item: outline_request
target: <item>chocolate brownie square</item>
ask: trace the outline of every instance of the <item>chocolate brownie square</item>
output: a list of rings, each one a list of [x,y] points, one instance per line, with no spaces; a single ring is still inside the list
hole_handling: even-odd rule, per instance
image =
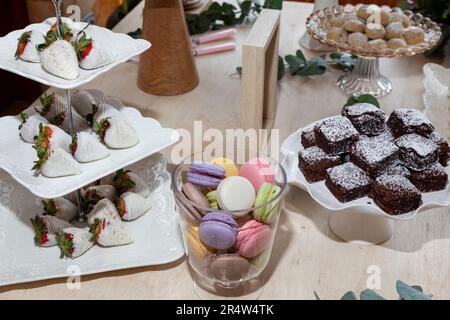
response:
[[[395,137],[397,138],[404,134],[415,133],[427,137],[434,131],[434,127],[431,123],[423,113],[417,110],[413,109],[400,108],[393,111],[388,119],[387,124],[394,134]]]
[[[448,176],[443,166],[438,163],[434,163],[422,171],[413,171],[412,169],[409,179],[421,192],[426,192],[437,191],[445,189],[447,184]]]
[[[315,140],[314,127],[310,127],[312,128],[305,129],[302,131],[301,136],[301,144],[302,144],[304,148],[308,148],[312,147],[316,145]]]
[[[369,103],[359,103],[346,107],[343,112],[343,116],[346,116],[351,122],[356,129],[362,134],[369,136],[374,136],[382,133],[385,129],[386,123],[385,125],[386,118],[385,113],[379,108]]]
[[[409,169],[401,163],[395,162],[383,170],[379,173],[379,176],[384,174],[391,175],[400,175],[408,178],[410,175],[411,174]]]
[[[435,131],[430,135],[429,139],[436,143],[438,145],[439,155],[439,161],[442,166],[446,167],[448,164],[449,154],[450,150],[448,142],[444,139],[436,132]]]
[[[365,196],[369,192],[372,180],[363,170],[352,163],[349,162],[344,164],[327,169],[325,184],[333,195],[341,202],[346,202]]]
[[[421,171],[433,163],[438,161],[439,156],[439,152],[438,147],[433,141],[422,136],[417,134],[406,134],[395,140],[395,144],[399,147],[399,158],[401,162],[409,168],[416,171]]]
[[[329,168],[340,164],[341,160],[340,156],[329,155],[319,148],[316,146],[299,151],[299,167],[308,182],[311,183],[319,181],[325,179],[326,171]]]
[[[398,160],[398,147],[392,142],[380,139],[376,139],[365,137],[366,138],[361,138],[352,146],[350,156],[351,161],[368,173],[372,177],[376,177],[384,170]]]
[[[422,199],[420,191],[406,178],[400,175],[382,175],[375,180],[370,191],[369,195],[382,210],[391,215],[396,215],[409,212],[415,210],[420,206]]]
[[[351,144],[359,139],[359,134],[348,118],[341,116],[335,116],[326,119],[314,127],[316,145],[329,154],[337,155],[342,153],[349,152]]]

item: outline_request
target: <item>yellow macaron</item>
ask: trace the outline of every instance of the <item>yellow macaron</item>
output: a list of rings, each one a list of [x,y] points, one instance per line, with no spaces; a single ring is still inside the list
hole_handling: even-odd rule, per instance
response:
[[[212,159],[211,163],[219,166],[226,170],[226,177],[235,176],[239,176],[239,170],[233,161],[227,158],[217,158],[213,160]]]
[[[189,249],[189,253],[193,253],[198,258],[202,259],[206,257],[211,254],[212,254],[212,251],[207,248],[201,241],[199,238],[198,231],[198,227],[194,226],[189,226],[187,229],[187,240]]]

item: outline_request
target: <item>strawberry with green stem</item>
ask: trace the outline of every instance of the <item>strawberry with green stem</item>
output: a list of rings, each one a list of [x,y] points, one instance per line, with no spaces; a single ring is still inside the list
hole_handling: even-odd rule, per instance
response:
[[[41,246],[45,246],[49,244],[49,240],[47,227],[45,223],[41,217],[37,216],[33,219],[32,217],[30,220],[32,224],[35,234],[34,240],[35,244]]]
[[[73,220],[77,216],[78,212],[78,207],[70,201],[64,198],[60,197],[61,198],[57,198],[48,200],[42,200],[43,209],[44,211],[44,215],[58,217],[56,218],[70,222],[69,221]]]
[[[56,238],[56,234],[67,228],[73,226],[68,222],[53,216],[42,216],[36,215],[35,218],[30,218],[35,234],[34,241],[36,245],[46,247],[53,246],[57,244]]]
[[[95,130],[99,136],[102,143],[105,143],[105,137],[108,129],[109,130],[111,128],[111,124],[109,120],[111,118],[105,118],[101,120],[99,121],[101,122],[95,122],[94,124]]]
[[[45,93],[39,97],[39,101],[41,105],[41,108],[35,108],[35,111],[39,113],[41,116],[46,117],[48,114],[50,110],[55,97],[54,93],[49,94]]]
[[[25,50],[27,46],[30,41],[31,35],[31,31],[29,31],[22,33],[22,34],[18,40],[18,43],[17,48],[15,54],[15,58],[18,59],[21,57]]]
[[[51,151],[50,150],[50,138],[53,133],[51,127],[45,126],[41,123],[39,126],[39,132],[36,143],[33,147],[36,150],[38,159],[34,163],[34,165],[31,170],[35,171],[36,175],[41,170],[42,166],[46,163],[50,156]]]
[[[61,253],[60,256],[61,259],[65,257],[70,258],[75,258],[80,256],[90,249],[93,245],[92,236],[88,229],[82,229],[74,227],[70,227],[65,229],[60,233],[56,236]]]
[[[129,191],[129,190],[134,188],[137,184],[132,180],[131,180],[129,176],[130,170],[125,170],[121,169],[116,172],[116,173],[113,179],[113,182],[116,189],[119,194],[122,194]]]
[[[25,112],[21,112],[19,115],[20,121],[21,119],[21,123],[18,128],[20,131],[26,123],[29,117],[29,115]]]
[[[126,229],[121,221],[117,222],[112,220],[104,219],[95,219],[94,223],[90,227],[90,232],[92,235],[91,241],[99,245],[106,247],[123,245],[131,243],[135,240]]]
[[[50,29],[46,34],[44,37],[44,42],[38,45],[37,44],[37,49],[40,53],[41,52],[48,48],[50,45],[58,40],[58,34],[56,28],[56,24],[53,24]],[[68,24],[64,22],[63,27],[63,40],[70,42],[73,36],[73,34]]]
[[[72,155],[74,156],[76,152],[78,147],[77,140],[77,135],[75,134],[72,138],[72,142],[69,147],[70,150]]]
[[[77,41],[71,42],[74,47],[77,54],[78,59],[80,63],[84,61],[86,58],[91,52],[94,46],[94,42],[91,38],[87,38],[87,34],[83,31],[81,32],[81,36]]]

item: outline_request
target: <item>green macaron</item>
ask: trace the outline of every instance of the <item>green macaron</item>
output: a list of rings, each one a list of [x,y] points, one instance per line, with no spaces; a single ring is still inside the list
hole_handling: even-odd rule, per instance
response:
[[[217,191],[215,190],[206,194],[206,196],[210,205],[211,208],[216,210],[220,209],[219,208],[217,200]]]
[[[261,186],[258,192],[255,203],[255,207],[258,207],[270,201],[276,197],[282,189],[278,186],[270,183],[265,183],[261,185]],[[274,201],[269,204],[258,209],[254,211],[254,217],[255,219],[264,223],[270,223],[277,212],[276,208],[279,203],[279,199]]]

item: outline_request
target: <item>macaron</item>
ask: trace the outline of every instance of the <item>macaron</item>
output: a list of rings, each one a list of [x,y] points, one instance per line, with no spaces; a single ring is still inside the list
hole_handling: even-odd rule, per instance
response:
[[[207,213],[202,219],[198,231],[200,240],[207,246],[216,249],[225,250],[233,247],[236,242],[238,231],[238,225],[234,219],[229,215],[224,212],[219,212],[215,211]]]
[[[261,158],[257,158],[247,162],[240,167],[240,176],[244,177],[249,180],[252,184],[257,193],[261,185],[266,182],[269,183],[273,183],[275,179],[274,172],[269,162]]]
[[[233,161],[227,158],[217,158],[213,160],[212,159],[211,163],[219,166],[225,169],[226,175],[226,177],[234,176],[238,176],[239,174],[239,170],[238,168]]]
[[[258,191],[255,203],[255,207],[261,206],[267,203],[273,199],[278,196],[281,191],[280,187],[274,184],[268,183],[263,183],[260,187],[259,191]],[[253,215],[255,219],[264,223],[270,223],[275,216],[277,212],[276,207],[279,203],[281,198],[274,201],[267,205],[255,210],[254,211]]]
[[[189,254],[193,254],[194,255],[198,258],[203,259],[209,255],[213,252],[207,248],[200,240],[198,232],[198,227],[193,226],[189,226],[187,229],[186,233],[187,237],[188,250]]]
[[[207,198],[196,186],[191,183],[188,182],[183,184],[182,189],[182,190],[184,194],[191,202],[195,203],[198,207],[205,208],[209,208],[209,202]]]
[[[239,231],[236,244],[236,248],[241,256],[247,258],[251,258],[255,257],[261,253],[266,249],[270,242],[272,237],[272,231],[270,227],[260,222],[255,220],[251,220],[239,229]]]
[[[225,176],[225,169],[217,165],[205,162],[197,162],[199,163],[194,163],[190,165],[189,171],[187,175],[187,180],[191,183],[199,186],[211,188],[216,188],[220,183]]]
[[[214,190],[206,194],[207,199],[210,207],[211,208],[215,210],[218,210],[219,208],[217,200],[217,192],[218,191]]]
[[[246,277],[250,269],[250,265],[248,261],[242,257],[236,254],[224,254],[222,255],[217,255],[212,258],[208,269],[211,276],[220,281],[238,281]]]
[[[235,216],[241,216],[249,213],[245,211],[252,208],[254,204],[256,196],[255,190],[251,182],[245,178],[240,176],[232,176],[222,180],[217,189],[217,200],[220,207],[225,210],[232,211],[244,211],[242,214],[238,214]]]

